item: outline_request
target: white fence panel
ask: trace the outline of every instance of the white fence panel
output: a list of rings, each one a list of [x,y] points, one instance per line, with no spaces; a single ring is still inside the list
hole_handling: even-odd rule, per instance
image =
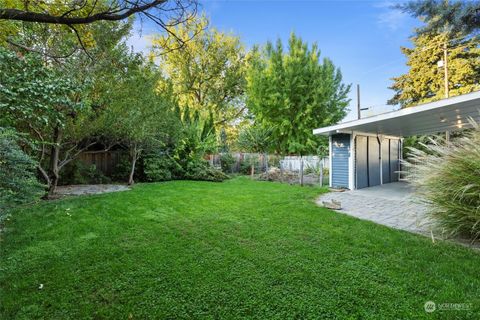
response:
[[[295,172],[300,171],[301,162],[303,159],[304,169],[305,170],[308,168],[318,168],[322,161],[323,168],[329,168],[329,161],[328,157],[321,159],[317,156],[305,156],[301,158],[300,156],[286,156],[280,161],[281,163],[282,169]]]

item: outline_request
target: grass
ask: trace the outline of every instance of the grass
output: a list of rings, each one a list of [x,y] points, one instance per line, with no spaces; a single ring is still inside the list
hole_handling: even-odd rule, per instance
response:
[[[320,192],[319,188],[306,188],[238,178],[222,183],[179,181],[165,183],[136,185],[133,191],[66,199],[42,203],[16,213],[2,236],[0,281],[1,289],[0,319],[77,319],[248,318],[265,319],[308,318],[395,319],[441,318],[476,319],[480,304],[480,254],[470,249],[447,243],[431,243],[430,239],[359,220],[318,207],[313,202]],[[438,310],[431,314],[424,312],[424,303],[429,300],[439,303],[467,303],[469,311]]]

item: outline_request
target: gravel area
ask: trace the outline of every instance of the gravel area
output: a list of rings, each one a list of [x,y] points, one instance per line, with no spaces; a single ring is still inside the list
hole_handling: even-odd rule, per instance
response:
[[[130,187],[126,185],[112,184],[100,184],[96,185],[75,185],[61,186],[57,187],[57,193],[60,195],[82,195],[97,194],[113,192],[125,191],[130,190]]]

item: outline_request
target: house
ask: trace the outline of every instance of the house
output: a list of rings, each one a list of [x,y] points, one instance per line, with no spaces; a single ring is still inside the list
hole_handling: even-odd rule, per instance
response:
[[[472,126],[467,119],[471,118],[480,123],[480,91],[438,101],[351,121],[313,130],[314,135],[329,135],[330,187],[336,188],[359,189],[398,181],[400,177],[400,166],[402,157],[403,137],[415,135],[431,134],[465,129]]]

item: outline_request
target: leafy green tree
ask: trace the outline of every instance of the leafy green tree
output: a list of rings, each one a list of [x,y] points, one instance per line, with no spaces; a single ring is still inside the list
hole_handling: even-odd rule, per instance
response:
[[[282,43],[279,39],[274,47],[273,43],[268,43],[263,50],[253,49],[247,73],[247,104],[249,109],[255,117],[256,121],[267,127],[272,128],[271,136],[275,144],[273,149],[282,154],[301,154],[314,153],[318,147],[319,141],[312,133],[312,129],[336,123],[344,117],[349,100],[347,96],[351,86],[343,84],[341,71],[327,57],[320,61],[320,53],[316,44],[310,47],[298,37],[292,33],[288,42],[288,51],[284,52]]]
[[[140,55],[132,54],[126,68],[114,83],[110,83],[109,92],[106,98],[107,110],[103,113],[102,128],[103,135],[109,138],[113,143],[125,146],[130,153],[131,166],[128,183],[133,184],[137,161],[146,149],[163,146],[167,133],[165,129],[169,127],[169,122],[172,112],[172,105],[168,99],[163,96],[156,90],[157,84],[160,79],[160,73],[154,65],[146,63]]]
[[[439,100],[445,97],[444,75],[444,69],[437,66],[437,62],[444,59],[444,44],[448,41],[449,37],[444,33],[440,34],[422,34],[413,38],[413,48],[401,48],[402,52],[406,55],[409,70],[406,74],[393,78],[394,83],[390,88],[395,91],[394,97],[387,102],[390,104],[400,104],[403,108],[421,103]],[[448,71],[449,95],[452,96],[468,93],[480,89],[480,50],[476,41],[469,39],[466,40],[460,39],[453,42],[449,41],[448,52]]]
[[[220,32],[214,29],[207,28],[208,22],[204,17],[178,26],[170,30],[176,35],[167,34],[157,36],[153,41],[154,52],[159,54],[160,65],[173,87],[174,94],[178,97],[178,102],[184,109],[186,105],[191,109],[200,111],[200,118],[206,119],[213,113],[215,126],[226,125],[237,118],[246,110],[242,102],[242,97],[245,87],[245,53],[244,48],[238,37]]]
[[[36,163],[21,149],[19,143],[28,144],[27,140],[23,139],[12,129],[0,128],[0,219],[0,223],[5,217],[6,213],[15,206],[20,204],[29,202],[39,198],[44,192],[43,187],[37,180],[35,174]]]
[[[20,132],[28,133],[32,141],[39,145],[38,158],[38,168],[49,187],[49,193],[54,194],[57,185],[61,168],[73,159],[71,155],[75,155],[83,149],[88,142],[84,141],[84,130],[73,130],[80,120],[86,120],[88,107],[82,98],[84,86],[68,75],[60,72],[60,70],[45,66],[39,54],[28,54],[23,57],[14,52],[0,48],[0,108],[0,112],[5,120],[16,127]],[[68,149],[61,158],[61,149],[68,144]]]
[[[62,59],[53,59],[26,49],[7,49],[0,46],[0,83],[2,83],[0,99],[0,123],[7,124],[28,135],[29,140],[35,143],[38,147],[30,151],[37,161],[39,171],[49,187],[49,195],[54,193],[62,169],[82,152],[97,142],[98,119],[106,107],[104,97],[111,94],[110,84],[116,82],[111,79],[118,78],[125,59],[121,49],[127,46],[121,44],[130,31],[131,23],[99,22],[89,28],[97,41],[88,54],[96,59],[90,59],[83,50]],[[32,45],[38,40],[38,47],[48,51],[55,51],[57,47],[69,46],[68,37],[57,43],[41,41],[43,33],[31,37]]]

